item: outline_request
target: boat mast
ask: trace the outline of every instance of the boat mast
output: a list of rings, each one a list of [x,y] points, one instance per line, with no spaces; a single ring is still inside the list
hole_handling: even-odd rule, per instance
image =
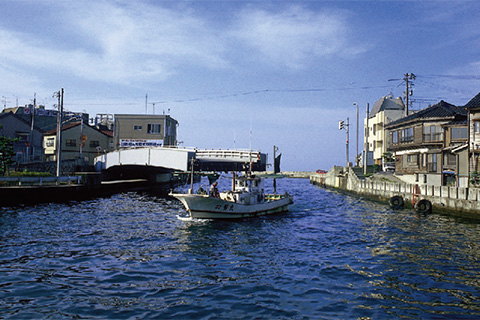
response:
[[[276,152],[277,148],[274,144],[273,153],[273,158],[274,174],[273,183],[274,193],[276,196],[276,180],[275,175],[277,174],[276,169]]]
[[[191,188],[189,190],[189,194],[193,194],[194,175],[194,159],[192,156],[191,161]]]

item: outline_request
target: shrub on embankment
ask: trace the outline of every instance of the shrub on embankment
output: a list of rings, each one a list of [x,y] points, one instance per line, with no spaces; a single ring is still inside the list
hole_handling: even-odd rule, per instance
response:
[[[53,175],[51,173],[47,172],[40,172],[22,171],[12,171],[14,172],[9,172],[9,176],[12,177],[53,177]]]

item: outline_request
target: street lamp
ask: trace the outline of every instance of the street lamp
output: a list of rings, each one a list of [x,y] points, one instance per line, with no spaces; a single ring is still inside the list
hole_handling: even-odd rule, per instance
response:
[[[357,103],[355,102],[354,101],[353,105],[356,106],[356,151],[355,160],[355,164],[358,165],[358,161],[357,160],[358,156],[359,136],[359,107]]]

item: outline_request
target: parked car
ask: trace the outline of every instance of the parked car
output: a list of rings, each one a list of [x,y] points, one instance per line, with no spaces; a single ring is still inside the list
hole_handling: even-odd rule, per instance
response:
[[[395,162],[387,162],[383,163],[383,168],[382,168],[384,172],[394,172],[395,170]]]
[[[328,172],[325,170],[319,169],[315,171],[317,172],[315,173],[320,174],[325,174]]]

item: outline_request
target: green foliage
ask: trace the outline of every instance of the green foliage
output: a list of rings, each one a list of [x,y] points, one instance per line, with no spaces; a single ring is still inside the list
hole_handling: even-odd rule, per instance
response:
[[[54,176],[50,173],[46,172],[31,172],[24,170],[26,171],[17,171],[10,173],[10,176],[15,177],[50,177]]]
[[[3,136],[0,136],[0,174],[5,175],[8,171],[8,167],[15,162],[14,143],[18,141],[20,139],[14,139]]]

